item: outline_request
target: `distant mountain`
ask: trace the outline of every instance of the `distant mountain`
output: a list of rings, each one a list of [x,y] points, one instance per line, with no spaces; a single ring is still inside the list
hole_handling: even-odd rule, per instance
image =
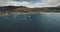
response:
[[[4,7],[0,7],[0,11],[6,11],[15,10],[19,8],[28,8],[24,6],[2,6]]]
[[[60,10],[60,8],[58,7],[47,7],[44,9],[51,10]]]
[[[45,12],[49,11],[50,12],[55,11],[53,12],[60,11],[60,6],[54,7],[48,7],[36,8],[30,8],[23,6],[2,6],[4,7],[0,7],[0,11],[10,11],[21,12],[27,12],[31,11],[35,11],[39,12],[37,11],[41,12],[41,11]]]

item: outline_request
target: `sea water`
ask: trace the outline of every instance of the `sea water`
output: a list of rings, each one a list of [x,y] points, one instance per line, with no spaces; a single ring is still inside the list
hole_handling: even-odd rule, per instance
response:
[[[36,13],[34,14],[13,14],[2,16],[0,16],[0,32],[60,32],[60,13]]]

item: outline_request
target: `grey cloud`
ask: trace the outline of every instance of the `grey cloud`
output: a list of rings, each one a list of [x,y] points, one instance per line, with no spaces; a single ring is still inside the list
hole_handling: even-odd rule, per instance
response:
[[[16,1],[41,1],[39,0],[13,0]]]
[[[39,6],[39,7],[44,7],[44,6],[49,7],[50,6],[51,7],[51,6],[57,6],[60,5],[60,0],[42,0],[42,2],[40,2],[41,0],[0,0],[0,6],[4,6],[5,4],[7,7],[8,5],[25,5],[25,6],[29,6],[29,7],[38,7]],[[32,3],[29,2],[32,2]],[[39,1],[39,2],[38,1]],[[34,2],[34,3],[33,2]],[[36,2],[36,3],[35,3]],[[32,3],[33,3],[33,4]]]

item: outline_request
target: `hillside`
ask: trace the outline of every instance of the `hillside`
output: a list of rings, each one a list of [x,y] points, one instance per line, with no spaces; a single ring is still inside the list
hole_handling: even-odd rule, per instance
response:
[[[23,6],[2,6],[4,7],[0,7],[0,14],[5,14],[6,13],[10,14],[14,12],[25,13],[31,13],[42,12],[60,12],[60,7],[59,6],[57,7],[48,7],[36,8],[30,8]]]

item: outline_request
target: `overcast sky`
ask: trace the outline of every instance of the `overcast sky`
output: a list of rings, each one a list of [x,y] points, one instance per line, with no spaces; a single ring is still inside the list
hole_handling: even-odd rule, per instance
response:
[[[54,7],[60,5],[60,0],[0,0],[0,6],[6,6],[10,5],[17,6],[21,6],[34,7]]]

